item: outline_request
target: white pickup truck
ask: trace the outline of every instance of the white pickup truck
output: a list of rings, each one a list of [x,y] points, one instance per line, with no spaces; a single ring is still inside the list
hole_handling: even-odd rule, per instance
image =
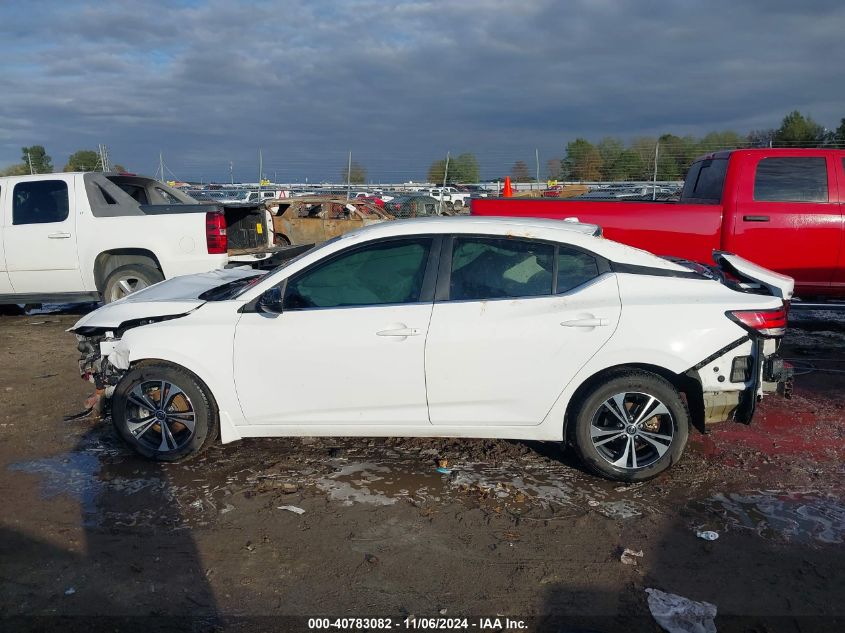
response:
[[[471,193],[467,192],[462,192],[451,186],[435,187],[423,190],[430,195],[440,201],[453,208],[458,209],[469,206],[469,202],[471,198]]]
[[[231,262],[252,263],[271,257],[279,248],[272,248],[272,220],[262,204],[220,205],[202,204],[181,192],[151,178],[126,174],[89,172],[44,174],[0,178],[0,304],[65,303],[102,300],[107,303],[164,279],[222,268]]]

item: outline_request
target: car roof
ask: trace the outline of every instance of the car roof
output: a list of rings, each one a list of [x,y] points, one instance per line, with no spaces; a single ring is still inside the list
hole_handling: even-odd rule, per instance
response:
[[[373,224],[339,237],[339,245],[353,241],[366,241],[386,237],[449,233],[479,234],[512,238],[525,238],[563,243],[586,249],[613,261],[678,271],[688,270],[679,265],[648,252],[602,238],[600,226],[594,224],[537,218],[471,216],[432,216]]]

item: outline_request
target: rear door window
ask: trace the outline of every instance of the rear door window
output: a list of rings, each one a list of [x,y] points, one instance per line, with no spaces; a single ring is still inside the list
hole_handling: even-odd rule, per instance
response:
[[[826,159],[822,157],[778,157],[762,159],[757,166],[754,184],[754,201],[801,202],[827,202],[829,198]]]
[[[454,237],[449,299],[466,301],[518,297],[552,295],[555,246],[536,241],[485,237]]]
[[[721,201],[728,162],[728,159],[706,159],[693,164],[685,180],[682,195],[683,199],[699,200],[717,203]]]
[[[62,180],[40,180],[31,182],[22,182],[15,185],[13,192],[13,225],[19,225],[62,222],[68,218],[69,212],[68,184]]]

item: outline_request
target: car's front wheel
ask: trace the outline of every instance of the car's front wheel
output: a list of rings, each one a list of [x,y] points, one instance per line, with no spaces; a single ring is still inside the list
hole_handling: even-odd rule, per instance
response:
[[[163,363],[141,364],[130,370],[116,386],[112,401],[112,415],[114,426],[127,443],[141,455],[159,461],[176,461],[199,454],[217,438],[219,426],[218,413],[212,397],[207,388],[197,377],[183,368]]]
[[[643,371],[633,370],[613,374],[598,384],[581,399],[573,420],[572,436],[576,449],[585,465],[598,474],[611,479],[630,482],[647,480],[657,475],[679,460],[687,443],[690,420],[687,405],[673,385],[658,375]]]

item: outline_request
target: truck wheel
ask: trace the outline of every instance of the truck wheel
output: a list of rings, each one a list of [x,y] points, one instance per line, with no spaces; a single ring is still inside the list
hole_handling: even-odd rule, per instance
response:
[[[199,379],[183,368],[162,363],[149,363],[131,369],[116,386],[112,401],[112,417],[114,426],[123,438],[135,451],[148,458],[158,461],[172,462],[198,455],[207,448],[218,437],[219,423],[217,410],[210,392]]]
[[[159,270],[140,264],[132,264],[116,268],[106,279],[103,291],[103,303],[110,303],[163,280],[163,275]]]
[[[457,200],[453,202],[453,206],[455,209],[459,209],[463,207],[465,205],[464,204],[463,200]]]
[[[584,464],[595,473],[610,479],[629,482],[643,481],[655,477],[680,459],[688,439],[690,417],[687,405],[673,385],[660,376],[644,371],[631,370],[613,374],[585,395],[576,410],[571,431],[576,450]]]
[[[279,246],[289,246],[291,243],[289,239],[285,235],[278,233],[274,233],[274,245]]]

